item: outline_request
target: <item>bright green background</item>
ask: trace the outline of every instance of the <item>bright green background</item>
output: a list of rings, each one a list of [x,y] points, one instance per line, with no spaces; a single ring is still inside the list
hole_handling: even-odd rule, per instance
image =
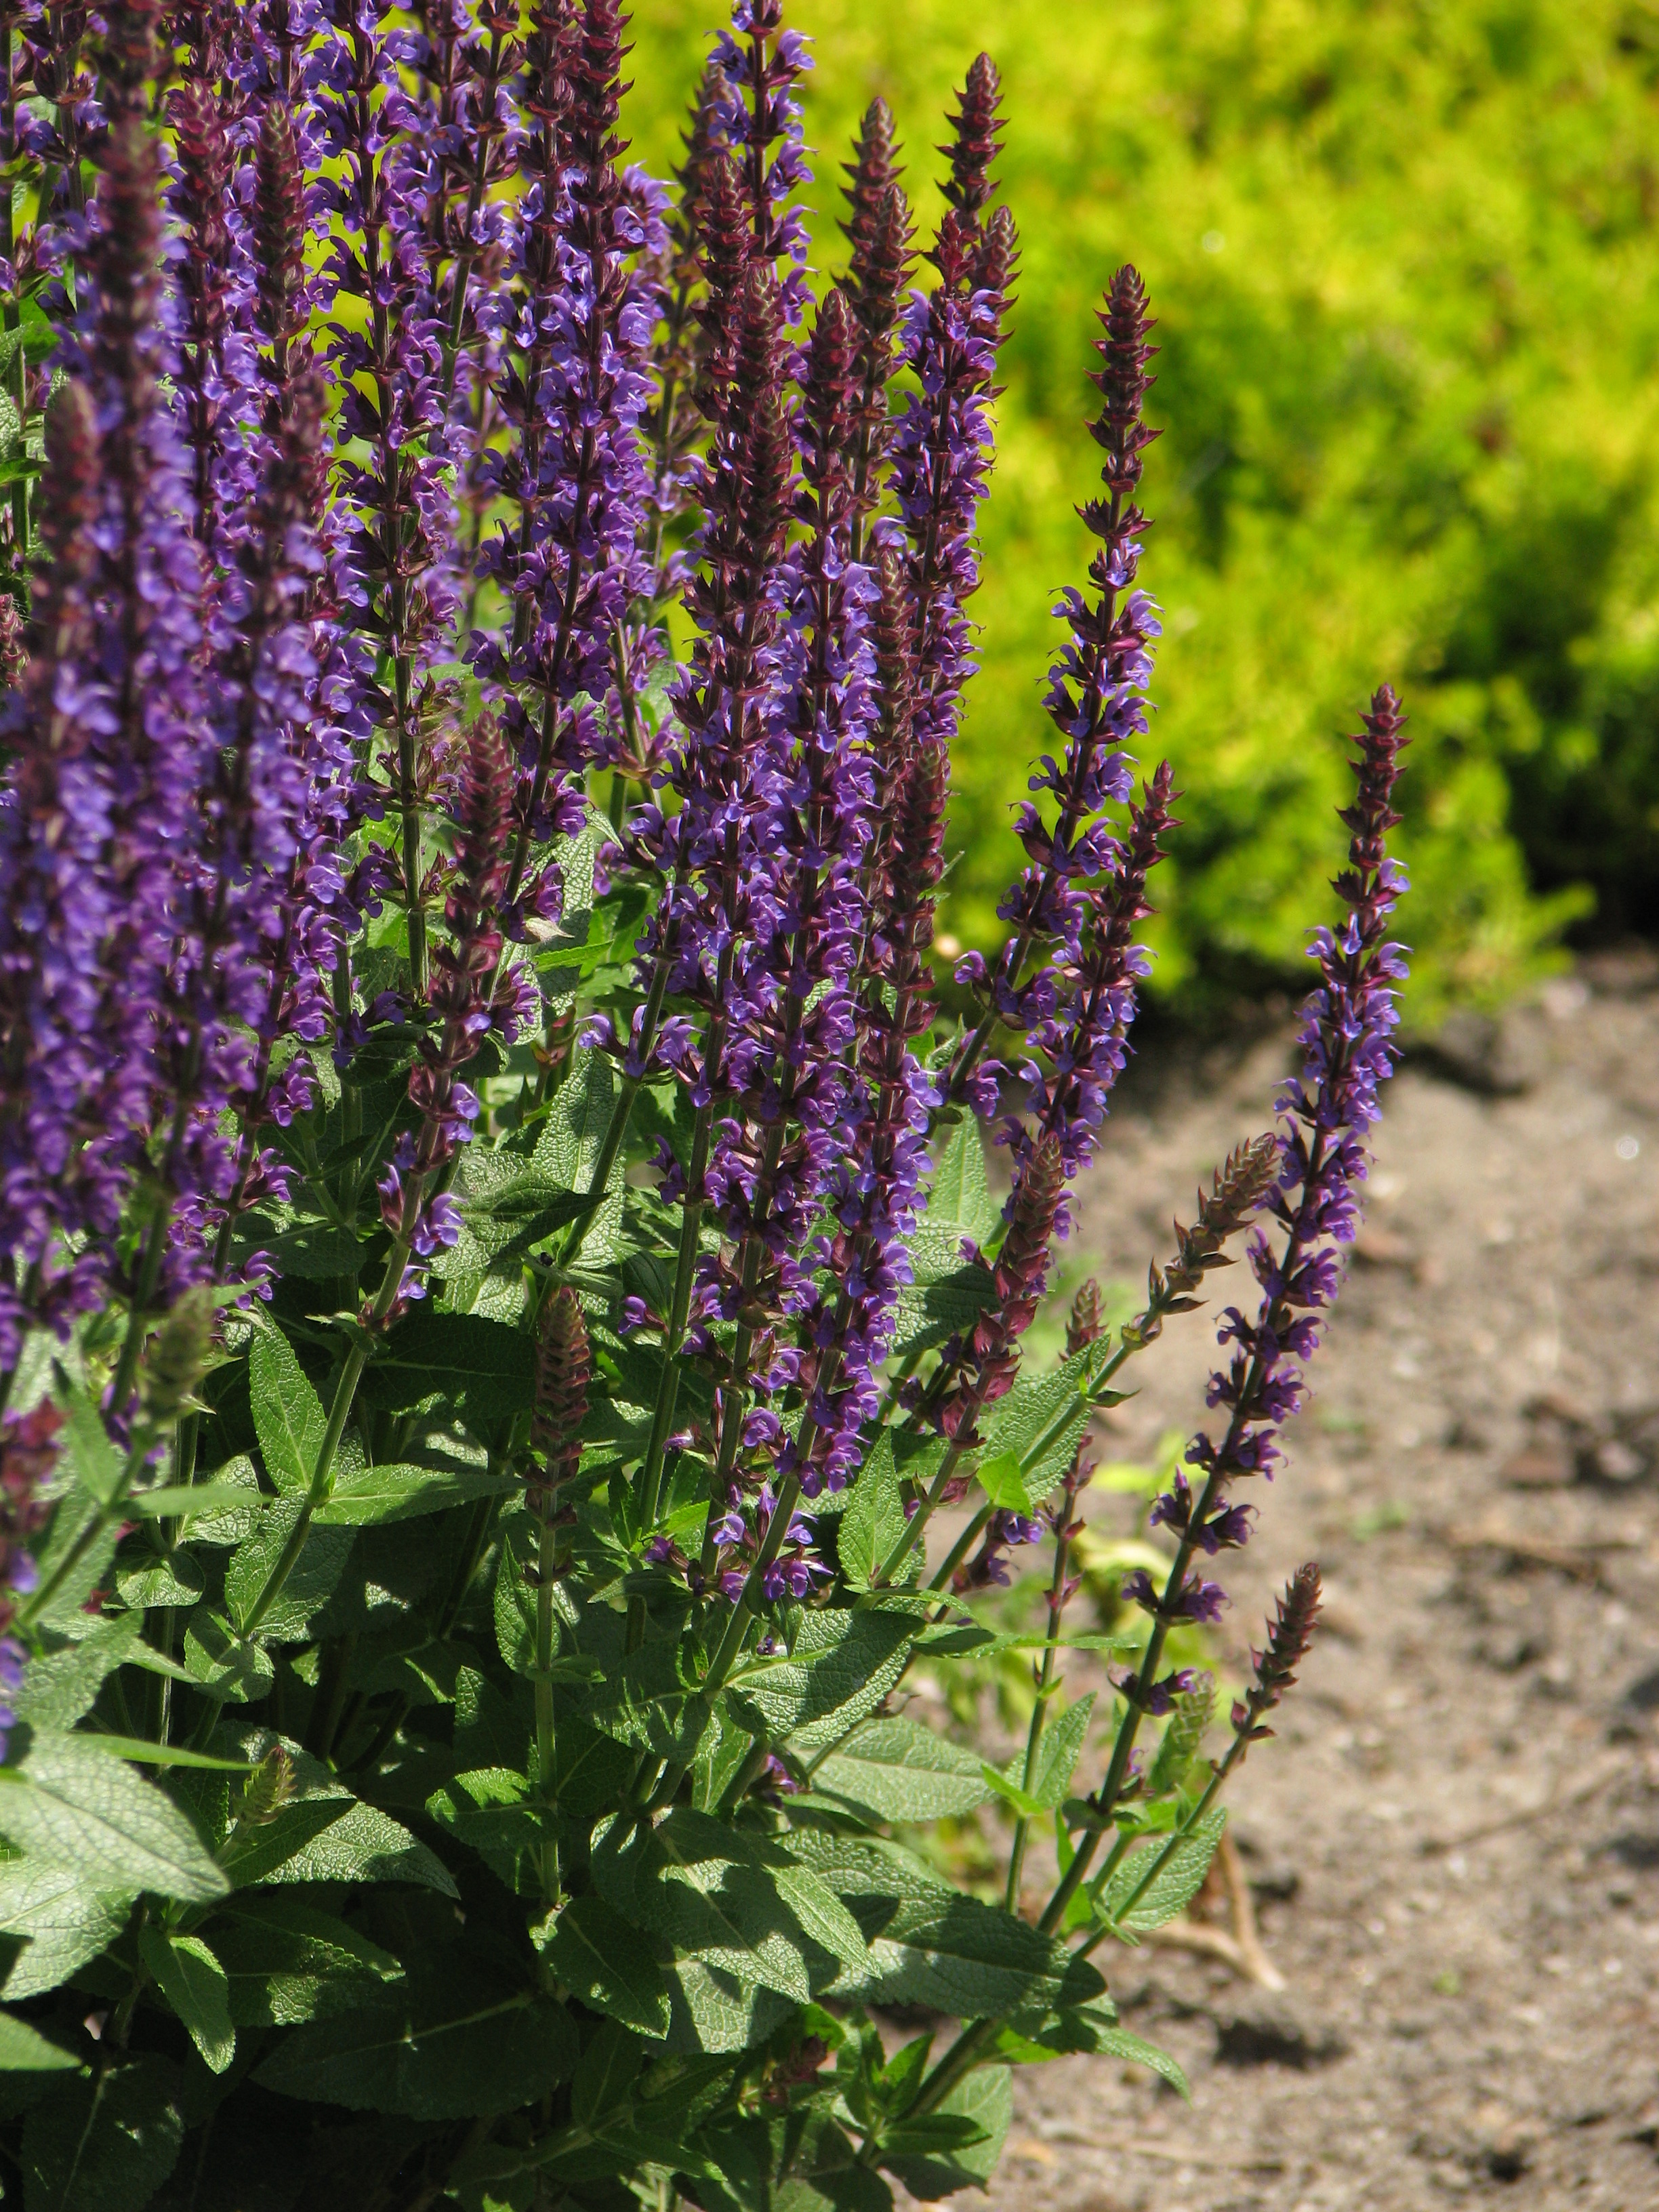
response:
[[[1329,911],[1344,728],[1382,676],[1406,693],[1414,735],[1401,843],[1417,883],[1404,931],[1419,951],[1413,1013],[1511,988],[1594,892],[1604,931],[1659,919],[1659,562],[1655,550],[1656,213],[1659,211],[1659,6],[1652,0],[794,0],[788,18],[817,40],[807,118],[821,181],[835,176],[859,109],[878,91],[896,111],[924,225],[931,229],[945,105],[981,45],[1003,70],[1010,130],[1000,178],[1024,240],[997,470],[984,532],[983,663],[956,768],[954,929],[982,939],[1017,854],[1005,826],[1029,756],[1050,742],[1041,704],[1054,588],[1080,575],[1087,544],[1070,507],[1091,489],[1092,449],[1084,430],[1091,308],[1115,264],[1132,258],[1146,276],[1160,325],[1144,581],[1165,610],[1152,744],[1173,756],[1186,796],[1176,860],[1161,871],[1160,988],[1203,996],[1296,973],[1303,927]],[[636,0],[629,124],[644,158],[664,168],[719,0]],[[839,269],[838,198],[823,180],[810,191],[824,266]]]

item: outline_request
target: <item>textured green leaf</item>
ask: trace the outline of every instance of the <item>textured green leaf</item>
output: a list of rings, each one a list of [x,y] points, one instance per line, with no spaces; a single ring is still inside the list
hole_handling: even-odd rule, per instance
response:
[[[805,2003],[817,1983],[851,1971],[864,1954],[860,1929],[826,1885],[798,1880],[805,1869],[770,1838],[727,1826],[683,1806],[652,1832],[635,1832],[623,1848],[613,1847],[608,1835],[596,1841],[592,1864],[598,1889],[622,1917],[658,1936],[674,1948],[676,1973],[688,1994],[709,1976],[741,2004],[743,1992],[760,1987]]]
[[[239,1703],[257,1702],[269,1692],[275,1677],[274,1660],[264,1646],[239,1636],[222,1617],[202,1607],[190,1616],[184,1641],[183,1656],[186,1668],[202,1687],[224,1701]]]
[[[179,1519],[189,1528],[192,1541],[231,1542],[251,1532],[257,1519],[258,1488],[252,1462],[244,1459],[230,1463],[233,1468],[247,1471],[246,1483],[223,1479],[230,1470],[223,1468],[214,1480],[191,1486],[165,1485],[129,1495],[125,1509],[131,1517],[140,1520]],[[234,1516],[239,1536],[205,1533],[210,1528],[216,1532],[228,1516]]]
[[[945,1343],[952,1334],[969,1329],[981,1313],[995,1303],[995,1288],[989,1269],[976,1262],[960,1265],[952,1272],[927,1283],[907,1285],[899,1294],[892,1352],[899,1359]]]
[[[103,1505],[112,1502],[118,1493],[125,1471],[125,1458],[108,1438],[100,1413],[83,1390],[72,1386],[63,1395],[64,1457],[77,1485],[90,1498]]]
[[[123,1557],[118,1559],[116,1588],[123,1603],[140,1613],[147,1607],[176,1607],[194,1606],[204,1594],[205,1583],[202,1570],[188,1552],[179,1550],[166,1555],[150,1553],[147,1545],[126,1546]]]
[[[301,1554],[279,1595],[258,1626],[258,1635],[265,1642],[280,1643],[303,1639],[311,1620],[328,1602],[345,1569],[356,1534],[349,1528],[319,1527],[313,1522]],[[284,1496],[267,1504],[254,1534],[235,1550],[225,1571],[226,1603],[232,1624],[240,1632],[303,1510],[299,1498]]]
[[[523,1896],[543,1894],[539,1863],[540,1848],[549,1832],[548,1814],[539,1803],[526,1797],[526,1778],[509,1770],[492,1768],[459,1774],[428,1798],[425,1807],[428,1817],[478,1854],[507,1887]]]
[[[861,1471],[840,1520],[836,1540],[839,1562],[843,1577],[859,1589],[872,1587],[877,1570],[902,1536],[906,1525],[890,1436],[884,1431]]]
[[[427,1310],[423,1306],[394,1327],[365,1375],[362,1389],[365,1401],[384,1410],[404,1410],[438,1397],[471,1419],[500,1419],[527,1408],[533,1400],[535,1352],[533,1340],[525,1332],[476,1315]]]
[[[936,2154],[888,2154],[882,2161],[915,2197],[931,2203],[968,2186],[985,2187],[999,2162],[1012,2116],[1012,2069],[989,2065],[970,2074],[940,2103],[933,2117],[967,2123],[971,2133]],[[899,2139],[902,2142],[905,2123],[900,2123]]]
[[[1059,1807],[1068,1794],[1073,1775],[1085,1741],[1095,1701],[1095,1692],[1090,1692],[1067,1707],[1057,1719],[1051,1720],[1045,1730],[1030,1793],[1041,1812],[1051,1812]],[[1008,1779],[1024,1784],[1024,1754],[1003,1771]]]
[[[1030,1514],[1031,1500],[1021,1474],[1018,1454],[1007,1449],[985,1455],[975,1470],[981,1486],[990,1503],[1002,1510],[1024,1516]]]
[[[579,1049],[573,1056],[570,1074],[554,1096],[534,1156],[535,1166],[559,1188],[585,1190],[609,1126],[614,1097],[614,1080],[609,1061],[597,1053]]]
[[[849,1971],[826,1994],[878,2004],[916,2004],[950,2016],[969,2018],[1001,2014],[1036,2004],[1079,2003],[1104,1987],[1095,1968],[1012,1915],[955,1891],[908,1854],[879,1841],[846,1838],[803,1828],[787,1838],[790,1851],[835,1890],[859,1923],[869,1947],[862,1972]]]
[[[1218,1808],[1202,1819],[1176,1847],[1168,1862],[1132,1909],[1124,1910],[1152,1864],[1167,1847],[1167,1838],[1158,1837],[1121,1862],[1100,1902],[1099,1910],[1116,1930],[1132,1935],[1147,1932],[1166,1923],[1183,1910],[1201,1885],[1226,1826],[1226,1810]]]
[[[227,1977],[229,2017],[238,2026],[289,2026],[361,2009],[381,1984],[398,1978],[403,1970],[398,1960],[302,1897],[246,1891],[213,1919],[214,1942]]]
[[[160,1789],[97,1745],[94,1736],[33,1735],[20,1761],[0,1768],[0,1830],[24,1851],[50,1862],[74,1865],[90,1888],[131,1894],[146,1889],[187,1901],[205,1901],[223,1893],[228,1885],[185,1817]]]
[[[21,2145],[25,2212],[141,2212],[171,2173],[183,2140],[179,2071],[169,2060],[149,2053],[60,2083],[27,2112]]]
[[[1007,1453],[1017,1461],[1024,1489],[1030,1501],[1040,1501],[1066,1474],[1091,1411],[1083,1393],[1097,1358],[1093,1347],[1086,1347],[1060,1366],[1020,1377],[984,1424],[985,1443],[981,1468]]]
[[[591,1892],[570,1904],[534,1933],[554,1972],[580,2002],[646,2036],[659,2039],[668,2033],[671,2010],[668,1984],[639,1931],[621,1919],[599,1894]]]
[[[612,2019],[604,2021],[584,2050],[571,2083],[571,2119],[576,2126],[599,2130],[628,2102],[629,2088],[640,2070],[644,2055],[638,2039]]]
[[[127,1921],[135,1890],[100,1890],[71,1861],[57,1863],[33,1857],[0,1862],[0,1929],[28,1938],[4,1979],[3,1994],[9,2001],[20,2001],[57,1987],[114,1940]]]
[[[518,1487],[512,1476],[458,1462],[441,1468],[402,1464],[359,1468],[343,1474],[326,1503],[316,1513],[316,1525],[356,1527],[417,1517],[485,1497],[504,1495]]]
[[[988,1802],[990,1794],[975,1753],[919,1723],[901,1716],[868,1720],[813,1771],[813,1790],[840,1800],[877,1820],[923,1822],[964,1814]]]
[[[228,2007],[228,1986],[224,1969],[205,1942],[195,1934],[166,1933],[152,1923],[143,1929],[138,1938],[140,1955],[161,1993],[185,2027],[210,2071],[222,2074],[234,2061],[236,2037]]]
[[[196,1545],[234,1546],[246,1540],[256,1529],[264,1504],[257,1474],[251,1458],[240,1455],[216,1468],[198,1492],[204,1502],[201,1517],[192,1517],[188,1523],[191,1540]]]
[[[276,1277],[315,1280],[356,1275],[363,1264],[363,1249],[356,1236],[348,1228],[318,1217],[299,1217],[284,1208],[265,1215],[247,1216],[236,1245],[244,1252],[258,1251],[270,1259]]]
[[[1191,2101],[1190,2087],[1182,2068],[1174,2057],[1158,2047],[1121,2028],[1102,2030],[1092,2048],[1101,2055],[1119,2058],[1127,2063],[1146,2066],[1166,2081],[1188,2102]]]
[[[430,1887],[453,1898],[458,1894],[451,1875],[430,1849],[380,1809],[361,1802],[316,1759],[289,1742],[295,1793],[269,1822],[239,1826],[220,1852],[220,1861],[239,1890],[258,1883],[394,1881]],[[252,1763],[262,1759],[279,1740],[267,1729],[247,1729],[239,1736],[222,1729],[218,1741],[230,1743]]]
[[[533,2103],[570,2076],[580,2054],[576,2033],[564,2008],[476,1966],[453,1966],[423,1978],[387,1987],[384,2002],[369,2009],[311,2023],[291,2033],[259,2066],[252,2078],[270,2090],[305,2101],[397,2113],[418,2120],[470,2119]]]
[[[982,1137],[974,1116],[965,1115],[945,1134],[927,1196],[926,1214],[908,1243],[916,1282],[924,1285],[937,1282],[962,1268],[963,1239],[982,1247],[994,1238],[1001,1223],[1001,1208],[988,1189]]]
[[[28,1662],[20,1687],[7,1698],[17,1720],[45,1732],[69,1729],[90,1709],[106,1675],[126,1661],[140,1638],[143,1626],[140,1614],[118,1614],[98,1625],[88,1636]]]
[[[264,1326],[256,1334],[248,1364],[252,1416],[267,1473],[278,1492],[300,1498],[308,1492],[326,1428],[326,1417],[316,1392],[302,1371],[287,1340],[274,1326]]]
[[[832,1744],[876,1707],[900,1679],[919,1623],[907,1615],[890,1611],[825,1609],[806,1612],[794,1648],[785,1656],[751,1662],[735,1676],[728,1695],[740,1722],[752,1735],[788,1740],[793,1748],[807,1754]]]
[[[8,2011],[0,2008],[0,2073],[56,2071],[76,2067],[80,2063],[74,2053],[46,2038],[40,2031]]]
[[[55,1594],[33,1617],[36,1629],[55,1629],[73,1638],[86,1627],[88,1602],[96,1591],[106,1590],[119,1539],[118,1523],[112,1517],[100,1529],[96,1527],[102,1510],[77,1489],[62,1499],[52,1516],[44,1547],[36,1559],[41,1585],[56,1584]],[[69,1559],[84,1537],[87,1547],[71,1565]]]

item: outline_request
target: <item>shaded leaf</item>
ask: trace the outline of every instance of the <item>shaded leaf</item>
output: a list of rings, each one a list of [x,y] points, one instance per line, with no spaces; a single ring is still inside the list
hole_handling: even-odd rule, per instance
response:
[[[204,1939],[192,1934],[167,1933],[152,1923],[142,1929],[138,1940],[140,1954],[160,1992],[185,2028],[205,2063],[213,2073],[223,2073],[234,2059],[235,2035],[228,2008],[228,1986],[223,1968]]]
[[[286,2026],[360,2009],[379,1985],[402,1975],[399,1961],[335,1917],[301,1897],[245,1892],[214,1918],[213,1929],[216,1949],[227,1977],[229,2016],[236,2026]]]
[[[55,2071],[77,2067],[80,2063],[76,2056],[9,2011],[0,2008],[0,2073]]]
[[[844,1578],[859,1589],[871,1588],[878,1567],[903,1535],[906,1523],[890,1434],[884,1431],[860,1474],[840,1521],[836,1540],[839,1564]]]
[[[383,2004],[333,2019],[318,2021],[293,2031],[258,2068],[252,2078],[270,2091],[307,2101],[397,2113],[419,2120],[471,2119],[532,2103],[571,2076],[579,2055],[577,2034],[564,2008],[473,1965],[389,1987]]]
[[[362,1467],[343,1472],[325,1504],[318,1510],[313,1525],[355,1527],[417,1517],[486,1497],[508,1494],[519,1486],[511,1475],[458,1462],[442,1468],[410,1465]]]
[[[167,2059],[149,2053],[57,2086],[25,2118],[21,2146],[24,2212],[142,2212],[176,2163],[183,2137],[179,2069]]]
[[[622,1920],[598,1893],[591,1893],[575,1900],[533,1933],[556,1974],[582,2002],[646,2036],[659,2039],[669,2031],[671,2007],[668,1984],[638,1930]]]
[[[20,1759],[0,1768],[0,1829],[24,1851],[50,1863],[72,1865],[91,1888],[131,1894],[146,1889],[187,1901],[205,1901],[223,1893],[228,1885],[185,1817],[161,1790],[87,1736],[43,1734],[32,1736]]]

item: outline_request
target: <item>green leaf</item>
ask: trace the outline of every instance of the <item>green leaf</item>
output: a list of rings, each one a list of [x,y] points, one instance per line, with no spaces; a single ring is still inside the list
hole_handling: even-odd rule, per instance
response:
[[[398,1978],[404,1971],[397,1959],[303,1897],[245,1891],[216,1917],[213,1925],[217,1954],[227,1977],[229,2015],[235,2026],[287,2026],[361,2009],[382,1984]]]
[[[526,1778],[514,1771],[490,1768],[458,1774],[426,1800],[427,1815],[477,1853],[507,1888],[526,1897],[543,1894],[540,1865],[541,1845],[550,1832],[549,1813],[539,1802],[526,1797]]]
[[[396,2113],[417,2120],[470,2120],[532,2103],[571,2076],[579,2056],[577,2034],[564,2008],[472,1963],[392,1986],[374,2008],[312,2023],[295,2030],[258,2067],[252,2078],[269,2090],[307,2102]]]
[[[268,1215],[254,1214],[245,1217],[235,1247],[248,1253],[256,1250],[269,1258],[276,1278],[315,1280],[355,1276],[363,1264],[363,1250],[356,1235],[348,1228],[322,1218],[297,1218],[290,1210],[276,1208]]]
[[[671,2010],[668,1984],[637,1930],[621,1919],[597,1893],[588,1893],[532,1931],[555,1974],[580,2002],[646,2036],[659,2039],[668,2033]]]
[[[276,1601],[259,1624],[257,1634],[267,1643],[293,1642],[304,1638],[309,1621],[328,1601],[343,1574],[356,1534],[349,1528],[320,1527],[313,1521],[301,1554]],[[254,1534],[235,1550],[225,1571],[226,1606],[236,1632],[240,1633],[303,1510],[303,1501],[289,1495],[269,1502]]]
[[[918,1285],[934,1284],[962,1269],[963,1239],[982,1248],[994,1237],[1002,1220],[1001,1207],[989,1191],[981,1133],[973,1115],[965,1115],[948,1130],[928,1193],[925,1216],[908,1243],[912,1266]]]
[[[832,1744],[878,1706],[902,1675],[918,1624],[908,1615],[888,1611],[825,1608],[806,1612],[793,1648],[787,1656],[751,1662],[734,1675],[728,1694],[742,1724],[754,1735],[789,1741],[792,1748],[809,1755]]]
[[[192,1540],[216,1543],[234,1542],[251,1533],[257,1519],[259,1492],[251,1460],[234,1461],[213,1480],[193,1486],[161,1486],[149,1491],[131,1493],[125,1502],[127,1513],[137,1520],[177,1518],[190,1528]],[[246,1470],[246,1483],[227,1480],[232,1468]],[[236,1534],[219,1534],[228,1522],[233,1522]]]
[[[1013,1451],[1005,1450],[983,1457],[976,1470],[977,1479],[990,1504],[1000,1509],[1026,1516],[1031,1512],[1031,1500],[1021,1475],[1018,1458]]]
[[[164,1768],[180,1767],[245,1774],[249,1770],[247,1761],[224,1759],[193,1750],[185,1746],[159,1745],[148,1739],[124,1736],[98,1729],[78,1733],[74,1741],[94,1743],[107,1754]]]
[[[520,1330],[478,1316],[422,1310],[395,1325],[367,1372],[361,1389],[365,1401],[381,1410],[400,1411],[440,1398],[471,1421],[506,1418],[529,1407],[534,1395],[535,1346],[532,1337]]]
[[[1005,1774],[987,1762],[981,1765],[981,1775],[988,1788],[1011,1806],[1017,1814],[1028,1820],[1040,1819],[1045,1809],[1042,1803]]]
[[[596,1886],[619,1915],[672,1943],[677,1958],[746,1987],[762,1987],[805,2003],[812,1996],[814,1981],[855,1970],[864,1954],[859,1925],[823,1883],[799,1879],[805,1869],[770,1838],[728,1826],[690,1808],[678,1807],[653,1831],[635,1832],[624,1846],[611,1844],[616,1828],[595,1842],[592,1863]]]
[[[571,2084],[571,2119],[577,2126],[596,2130],[629,2102],[629,2092],[640,2070],[644,2055],[637,2039],[613,2019],[605,2019],[584,2051]]]
[[[7,1698],[17,1720],[45,1732],[70,1729],[91,1707],[107,1674],[125,1662],[140,1638],[143,1623],[141,1615],[129,1613],[104,1620],[82,1639],[28,1662],[20,1687]]]
[[[1053,1812],[1066,1798],[1073,1772],[1085,1741],[1095,1701],[1095,1692],[1090,1692],[1075,1702],[1046,1728],[1039,1749],[1038,1762],[1030,1789],[1039,1814]],[[1023,1755],[1003,1771],[1009,1781],[1023,1778]]]
[[[126,1547],[130,1565],[123,1565],[118,1559],[117,1590],[124,1604],[140,1613],[147,1607],[193,1607],[204,1595],[205,1584],[202,1571],[188,1553],[179,1550],[166,1555],[151,1554],[145,1545]]]
[[[258,1702],[270,1692],[275,1677],[274,1660],[263,1645],[240,1637],[222,1617],[203,1607],[190,1615],[183,1646],[184,1664],[200,1686],[222,1701],[241,1703]]]
[[[580,1049],[573,1055],[571,1073],[555,1095],[533,1157],[535,1165],[557,1188],[585,1191],[609,1125],[614,1098],[614,1081],[609,1061],[597,1053]],[[619,1180],[623,1167],[619,1158],[616,1179]]]
[[[217,1547],[234,1546],[246,1540],[257,1528],[264,1501],[252,1459],[240,1455],[220,1466],[202,1487],[203,1497],[212,1500],[200,1518],[192,1518],[188,1525],[192,1543]]]
[[[32,1857],[0,1861],[0,1929],[28,1938],[4,1979],[3,1996],[18,2002],[56,1988],[119,1936],[128,1918],[135,1890],[99,1890],[76,1865]]]
[[[326,1429],[326,1417],[316,1392],[302,1371],[289,1342],[274,1326],[262,1326],[254,1338],[249,1368],[252,1417],[268,1474],[277,1491],[286,1496],[302,1497],[308,1492]]]
[[[978,1263],[966,1263],[927,1284],[907,1285],[900,1293],[891,1352],[899,1358],[941,1345],[952,1335],[969,1329],[981,1313],[996,1303],[996,1289],[989,1269]]]
[[[902,1716],[872,1719],[861,1724],[839,1749],[825,1759],[811,1775],[814,1791],[841,1800],[874,1820],[927,1822],[965,1814],[987,1802],[991,1793],[984,1780],[979,1759],[970,1751],[934,1730]]]
[[[1065,1476],[1091,1412],[1084,1393],[1098,1357],[1090,1346],[1058,1367],[1020,1377],[984,1424],[985,1444],[979,1479],[984,1484],[986,1465],[1006,1454],[1013,1455],[1028,1501],[1038,1501]]]
[[[1148,2068],[1170,2085],[1188,2104],[1191,2100],[1190,2087],[1184,2072],[1176,2059],[1166,2051],[1126,2030],[1116,2027],[1101,2030],[1089,2047],[1098,2054]]]
[[[269,1822],[239,1826],[220,1853],[221,1863],[239,1890],[259,1883],[393,1881],[428,1887],[452,1898],[459,1895],[451,1875],[430,1849],[380,1809],[359,1801],[319,1760],[283,1739],[292,1763],[295,1793]],[[280,1741],[270,1729],[249,1729],[238,1736],[222,1729],[219,1741],[230,1740],[245,1759],[257,1765]]]
[[[162,1996],[185,2028],[208,2068],[216,2075],[225,2072],[235,2055],[235,2035],[228,2008],[228,1985],[223,1967],[204,1941],[198,1936],[166,1932],[151,1923],[141,1930],[138,1941],[141,1956]]]
[[[458,1462],[445,1467],[387,1465],[343,1470],[327,1502],[317,1510],[316,1527],[356,1527],[418,1517],[486,1497],[508,1494],[519,1486],[512,1476]]]
[[[0,2009],[0,2073],[50,2071],[74,2068],[80,2063],[75,2054],[47,2039],[35,2028],[7,2010]]]
[[[1147,1932],[1166,1923],[1182,1911],[1201,1885],[1224,1831],[1227,1815],[1219,1807],[1204,1817],[1174,1849],[1168,1862],[1132,1908],[1124,1909],[1152,1863],[1168,1846],[1166,1839],[1158,1836],[1121,1863],[1097,1908],[1117,1933],[1133,1935]]]
[[[82,1389],[72,1386],[64,1393],[61,1402],[64,1416],[64,1442],[68,1465],[80,1489],[100,1504],[109,1504],[118,1497],[125,1473],[125,1460],[108,1438],[100,1413]]]
[[[86,1736],[33,1735],[20,1760],[0,1768],[0,1830],[26,1853],[75,1867],[90,1887],[131,1894],[147,1889],[187,1902],[205,1901],[222,1894],[228,1886],[185,1817],[159,1789]]]
[[[884,2166],[897,2177],[912,2196],[931,2203],[969,2185],[984,2188],[997,2167],[1012,2117],[1012,2069],[993,2065],[972,2072],[927,2117],[967,2123],[968,2132],[936,2154],[907,2154],[902,2147],[907,2129],[914,2130],[915,2123],[902,2122],[894,2133],[900,2148],[883,2157]]]
[[[839,1523],[836,1541],[841,1571],[847,1582],[866,1590],[873,1584],[877,1570],[903,1535],[906,1523],[890,1434],[884,1431],[860,1474]]]
[[[148,2053],[62,2083],[27,2113],[21,2142],[24,2212],[141,2212],[173,2171],[184,2138],[179,2069],[166,2058]]]
[[[826,1994],[872,2004],[915,2004],[949,2016],[970,2018],[1000,2015],[1038,2003],[1055,2006],[1097,1995],[1104,1986],[1094,1968],[1060,1943],[1002,1910],[955,1891],[912,1856],[891,1844],[801,1829],[787,1838],[789,1850],[833,1889],[859,1923],[868,1948],[862,1969],[842,1976]]]

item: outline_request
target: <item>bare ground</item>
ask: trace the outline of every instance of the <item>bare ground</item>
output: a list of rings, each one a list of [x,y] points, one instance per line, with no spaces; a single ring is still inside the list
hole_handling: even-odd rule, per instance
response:
[[[1164,1946],[1104,1958],[1127,2025],[1176,2052],[1193,2079],[1194,2112],[1143,2074],[1082,2058],[1023,2070],[994,2212],[1310,2212],[1339,2206],[1410,2212],[1458,2196],[1516,2207],[1644,2212],[1659,2206],[1659,963],[1607,957],[1511,1017],[1494,1037],[1471,1031],[1397,1077],[1379,1135],[1369,1224],[1255,1541],[1231,1566],[1226,1656],[1240,1669],[1276,1583],[1310,1556],[1327,1572],[1328,1620],[1275,1741],[1255,1751],[1231,1801],[1264,1944],[1286,1988],[1273,1995],[1207,1959]],[[1152,1056],[1124,1091],[1078,1237],[1091,1266],[1118,1278],[1138,1275],[1200,1175],[1231,1143],[1260,1127],[1289,1048],[1283,1033],[1198,1066]],[[1195,1316],[1141,1361],[1142,1395],[1115,1416],[1114,1455],[1149,1454],[1160,1431],[1195,1422],[1213,1343]],[[1129,1534],[1134,1509],[1105,1498],[1091,1518]]]

